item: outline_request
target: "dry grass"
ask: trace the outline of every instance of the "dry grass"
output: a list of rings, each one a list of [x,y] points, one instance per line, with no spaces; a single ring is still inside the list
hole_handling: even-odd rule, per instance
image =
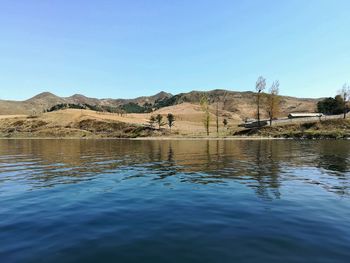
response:
[[[166,121],[166,116],[169,112],[175,115],[175,126],[172,128],[171,135],[176,136],[205,136],[205,129],[203,123],[203,113],[199,105],[187,103],[177,105],[163,108],[154,112],[145,114],[129,114],[122,116],[115,114],[96,112],[89,110],[69,109],[46,113],[31,119],[30,116],[20,115],[8,115],[0,118],[0,130],[3,136],[21,136],[20,132],[28,136],[42,136],[53,137],[57,136],[62,137],[84,137],[96,135],[114,137],[122,137],[128,133],[127,137],[132,136],[149,136],[169,134],[171,132],[165,124],[161,132],[147,130],[140,131],[133,130],[129,132],[125,132],[126,127],[148,127],[151,115],[161,114],[165,123]],[[223,127],[222,120],[227,117],[230,126],[236,126],[240,120],[229,112],[221,111],[219,113],[220,136],[226,136],[230,133],[228,129]],[[210,129],[212,136],[216,136],[215,114],[211,113],[211,124]],[[89,123],[90,127],[80,125],[85,123]],[[215,109],[211,109],[213,113]]]
[[[23,118],[28,116],[26,115],[0,115],[0,120],[3,119],[8,119],[11,118],[9,119],[18,118]]]
[[[335,139],[350,138],[350,119],[336,119],[334,120],[327,120],[319,122],[313,122],[298,124],[293,124],[275,127],[265,127],[258,129],[245,130],[235,133],[235,135],[261,136],[265,137],[286,138],[315,139]]]
[[[122,116],[115,114],[95,112],[90,110],[68,109],[43,114],[34,118],[23,115],[12,115],[0,116],[0,136],[13,137],[127,137],[150,136],[160,136],[168,135],[178,137],[206,137],[205,129],[202,121],[204,115],[199,105],[187,103],[177,105],[163,108],[152,113],[142,114],[129,114]],[[337,138],[350,137],[349,133],[350,127],[349,120],[333,120],[301,124],[286,125],[279,127],[266,127],[259,130],[241,131],[237,131],[237,125],[241,120],[237,115],[231,112],[220,110],[219,115],[219,137],[230,136],[234,134],[239,135],[247,135],[273,137],[312,138]],[[149,128],[148,121],[151,115],[162,114],[166,123],[166,116],[169,112],[175,115],[175,125],[171,132],[166,126],[160,131]],[[210,133],[210,137],[216,137],[215,107],[210,109],[211,118]],[[227,118],[229,123],[228,128],[224,128],[222,122],[224,118]]]

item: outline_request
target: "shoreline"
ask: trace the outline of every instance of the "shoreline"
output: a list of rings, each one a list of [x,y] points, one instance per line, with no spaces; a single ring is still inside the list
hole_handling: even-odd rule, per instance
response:
[[[232,137],[171,137],[165,136],[167,137],[141,137],[133,138],[111,137],[0,137],[0,140],[131,140],[136,141],[145,140],[150,141],[155,140],[153,141],[162,140],[217,140],[290,140],[290,138],[284,138],[262,137],[246,137],[242,136]]]
[[[283,140],[292,140],[297,141],[304,140],[302,141],[308,140],[312,141],[313,140],[350,140],[350,138],[289,138],[281,137],[247,136],[243,136],[221,137],[171,137],[168,136],[164,137],[144,137],[130,138],[108,137],[49,137],[0,137],[0,140],[118,140],[141,141],[236,141],[241,140],[254,141]]]
[[[219,134],[212,132],[209,136],[201,133],[171,133],[167,130],[163,129],[153,129],[143,126],[128,125],[124,123],[116,122],[103,122],[88,119],[80,122],[76,125],[59,126],[51,127],[46,125],[47,123],[41,120],[31,121],[24,120],[7,123],[3,123],[2,128],[0,125],[0,139],[53,139],[57,140],[68,139],[91,140],[142,140],[146,141],[157,140],[201,140],[205,141],[212,140],[307,140],[350,140],[350,119],[329,120],[320,122],[314,122],[299,124],[295,124],[280,126],[267,126],[256,128],[234,131],[234,130]]]
[[[264,137],[254,136],[250,137],[246,136],[242,136],[222,137],[171,137],[165,136],[167,137],[146,137],[130,138],[130,140],[214,140],[212,141],[219,140],[279,140],[288,139],[286,138],[282,138]]]
[[[89,111],[89,117],[82,117],[80,111],[70,110],[51,113],[47,113],[37,118],[17,118],[0,120],[0,139],[45,139],[60,140],[65,139],[94,140],[141,140],[145,141],[158,140],[193,140],[203,141],[214,140],[283,140],[287,139],[298,140],[307,140],[350,139],[350,119],[341,119],[314,121],[284,125],[263,126],[258,128],[245,129],[234,126],[224,129],[220,129],[218,134],[212,128],[208,136],[203,127],[195,127],[190,125],[170,131],[169,129],[151,127],[144,125],[116,120],[99,118],[102,116],[93,116],[94,113]]]

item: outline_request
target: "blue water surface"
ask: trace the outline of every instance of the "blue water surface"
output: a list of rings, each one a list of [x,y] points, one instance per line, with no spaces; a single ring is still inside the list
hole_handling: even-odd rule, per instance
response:
[[[350,262],[350,141],[193,141],[65,140],[0,140],[0,262],[202,262]]]

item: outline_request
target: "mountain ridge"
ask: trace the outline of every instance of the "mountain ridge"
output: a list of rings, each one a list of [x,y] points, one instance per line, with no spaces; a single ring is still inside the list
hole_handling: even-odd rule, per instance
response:
[[[231,112],[237,113],[243,119],[249,117],[254,114],[255,108],[255,93],[251,91],[235,91],[218,89],[207,91],[203,91],[195,90],[174,95],[163,91],[151,96],[142,96],[135,98],[128,99],[112,98],[107,98],[101,99],[88,97],[82,94],[74,94],[68,97],[61,97],[49,92],[42,92],[26,100],[22,101],[0,100],[0,115],[25,114],[39,113],[59,104],[87,104],[97,106],[120,107],[129,104],[136,104],[142,107],[146,104],[151,107],[158,108],[185,103],[198,104],[203,94],[206,94],[211,104],[216,103],[220,109]],[[300,98],[288,96],[281,96],[281,114],[300,111],[311,112],[315,111],[317,102],[321,99],[307,98]]]

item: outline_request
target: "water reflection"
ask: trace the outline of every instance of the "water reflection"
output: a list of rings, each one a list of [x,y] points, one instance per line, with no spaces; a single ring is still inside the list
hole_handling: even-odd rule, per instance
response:
[[[277,199],[282,198],[281,190],[284,181],[294,180],[300,182],[317,185],[328,191],[342,195],[349,195],[350,142],[348,141],[204,141],[139,141],[117,140],[0,140],[0,186],[15,182],[20,182],[31,188],[50,187],[61,184],[70,184],[93,179],[102,174],[109,174],[121,176],[121,180],[128,180],[138,178],[149,178],[153,180],[163,181],[168,185],[180,183],[201,184],[209,184],[216,183],[228,184],[232,182],[244,184],[255,192],[260,198],[269,199]]]

